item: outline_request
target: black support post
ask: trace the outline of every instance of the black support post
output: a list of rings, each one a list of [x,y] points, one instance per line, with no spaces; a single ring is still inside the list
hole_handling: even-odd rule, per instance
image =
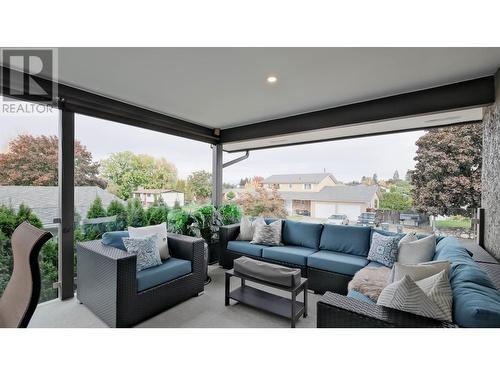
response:
[[[222,144],[217,144],[212,146],[213,153],[212,160],[212,204],[219,207],[222,203],[222,181],[223,179],[222,175],[223,171],[223,151]]]
[[[74,227],[74,154],[75,116],[74,112],[63,109],[60,111],[59,130],[59,213],[60,211],[59,238],[58,270],[59,276],[59,298],[63,300],[74,297],[74,249],[73,245]]]

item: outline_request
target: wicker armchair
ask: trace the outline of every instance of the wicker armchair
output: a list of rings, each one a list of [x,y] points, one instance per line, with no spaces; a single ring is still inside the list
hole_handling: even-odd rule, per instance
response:
[[[155,315],[177,304],[201,293],[204,289],[204,240],[176,234],[168,234],[168,240],[169,250],[172,257],[188,260],[192,261],[192,272],[188,274],[146,290],[137,293],[136,262],[136,256],[119,249],[101,244],[100,240],[77,243],[77,299],[111,327],[129,327]]]
[[[416,315],[402,311],[364,302],[359,300],[342,295],[330,292],[326,292],[324,296],[317,302],[317,327],[320,328],[454,328],[458,326],[454,324]]]

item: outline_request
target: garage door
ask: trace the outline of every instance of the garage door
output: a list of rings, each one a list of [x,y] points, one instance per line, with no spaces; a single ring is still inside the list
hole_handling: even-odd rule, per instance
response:
[[[361,213],[362,211],[361,206],[358,204],[338,204],[337,207],[337,213],[340,214],[346,214],[350,221],[351,220],[356,220]]]
[[[333,203],[316,203],[315,206],[315,212],[314,214],[316,218],[327,218],[337,212],[335,211],[336,205]]]

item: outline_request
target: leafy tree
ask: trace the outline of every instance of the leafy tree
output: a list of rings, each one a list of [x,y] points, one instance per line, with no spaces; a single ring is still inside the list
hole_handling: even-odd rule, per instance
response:
[[[245,215],[254,216],[274,217],[279,218],[285,218],[287,215],[283,200],[277,191],[274,189],[270,191],[263,188],[259,188],[254,192],[244,192],[237,201],[237,203],[242,209]]]
[[[127,201],[127,222],[128,226],[136,227],[140,227],[144,226],[145,220],[145,213],[140,200],[134,198]]]
[[[395,170],[394,174],[393,175],[393,181],[395,182],[400,180],[400,178],[398,170]]]
[[[101,175],[105,180],[109,182],[109,190],[118,196],[123,199],[128,199],[132,196],[132,192],[140,186],[147,188],[167,188],[174,187],[177,180],[177,170],[173,164],[162,158],[158,159],[148,155],[141,154],[137,155],[129,151],[125,151],[111,154],[110,157],[102,161]]]
[[[40,219],[36,216],[28,206],[23,203],[19,206],[18,211],[16,217],[16,227],[22,223],[22,222],[26,221],[39,228],[42,228],[42,223]]]
[[[236,195],[235,194],[233,191],[229,191],[226,195],[226,197],[229,201],[230,200],[234,199]]]
[[[47,186],[57,186],[58,182],[58,155],[59,151],[58,140],[57,136],[45,136],[19,135],[18,137],[9,142],[8,149],[5,153],[0,153],[0,183],[4,185]],[[98,185],[105,188],[105,183],[98,178],[98,172],[99,164],[92,161],[92,154],[77,139],[75,142],[75,185],[80,186]]]
[[[87,213],[87,218],[91,219],[94,218],[106,217],[107,215],[105,208],[103,207],[101,198],[97,196],[92,203]]]
[[[127,210],[125,206],[121,202],[117,200],[112,200],[107,209],[107,214],[110,216],[115,216],[116,214],[116,219],[114,223],[110,223],[109,230],[112,231],[123,230],[127,228]]]
[[[380,209],[388,209],[393,210],[402,211],[411,210],[413,203],[411,197],[407,195],[397,191],[395,188],[393,192],[391,188],[391,192],[386,192],[382,194],[379,205]]]
[[[481,187],[482,141],[482,123],[471,123],[470,124],[434,129],[428,131],[415,142],[418,147],[415,159],[417,163],[411,174],[411,180],[414,186],[414,203],[417,210],[433,215],[455,215],[460,214],[470,216],[473,208],[480,206]]]
[[[196,201],[206,201],[210,197],[212,192],[212,188],[211,173],[202,170],[200,171],[196,171],[189,175],[187,181],[187,185],[188,189],[192,194]]]
[[[378,182],[378,177],[377,173],[374,173],[372,177],[373,184],[377,184]]]
[[[223,225],[228,225],[232,224],[237,223],[240,221],[241,217],[241,211],[237,204],[231,203],[228,204],[224,204],[219,207],[219,211],[222,219]]]
[[[145,215],[145,225],[155,225],[167,222],[168,218],[169,208],[163,203],[151,206],[146,210]]]

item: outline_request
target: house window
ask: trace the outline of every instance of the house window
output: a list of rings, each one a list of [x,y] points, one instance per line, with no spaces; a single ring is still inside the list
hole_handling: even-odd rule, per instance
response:
[[[289,184],[289,189],[293,188],[292,187],[292,184]]]
[[[151,193],[149,193],[148,192],[147,197],[151,197]]]
[[[312,186],[311,184],[304,184],[304,190],[311,190]]]

